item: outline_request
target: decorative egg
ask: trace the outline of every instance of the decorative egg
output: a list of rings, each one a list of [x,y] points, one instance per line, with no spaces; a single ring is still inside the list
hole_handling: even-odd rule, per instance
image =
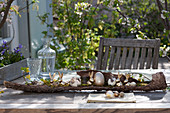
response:
[[[105,82],[104,76],[101,72],[97,72],[94,77],[94,84],[98,86],[100,86],[104,85],[104,80]]]
[[[124,92],[120,92],[119,95],[122,99],[124,96]]]
[[[114,93],[113,92],[109,90],[110,91],[107,91],[105,95],[106,95],[106,98],[114,98]]]
[[[117,91],[115,91],[114,96],[117,97],[119,96],[119,92]]]

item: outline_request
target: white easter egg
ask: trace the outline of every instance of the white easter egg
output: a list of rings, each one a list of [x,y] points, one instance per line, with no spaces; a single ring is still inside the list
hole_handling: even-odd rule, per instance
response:
[[[101,72],[97,72],[94,77],[94,84],[100,86],[104,85],[105,79],[104,80],[104,76]]]

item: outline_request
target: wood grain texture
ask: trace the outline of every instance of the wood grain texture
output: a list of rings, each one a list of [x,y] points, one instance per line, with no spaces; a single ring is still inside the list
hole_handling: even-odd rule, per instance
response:
[[[125,46],[123,49],[123,52],[121,60],[121,69],[125,69],[126,60],[127,52],[127,48]]]
[[[113,47],[112,48],[111,51],[109,64],[108,69],[110,70],[114,68],[115,69],[131,69],[133,63],[133,69],[143,69],[147,68],[147,69],[151,68],[151,64],[152,64],[152,68],[154,69],[158,68],[159,49],[160,44],[160,40],[158,39],[149,39],[145,40],[133,39],[125,39],[115,38],[117,39],[111,38],[101,38],[99,47],[98,60],[97,69],[107,69],[106,62],[106,57],[108,60],[108,56],[105,55],[104,57],[104,63],[102,57],[103,55],[103,48],[109,46]],[[128,52],[126,48],[130,48],[129,53]],[[120,48],[123,48],[123,52],[122,53]],[[147,55],[146,54],[146,50],[148,50],[148,55]],[[145,59],[147,63],[145,67]],[[152,55],[152,53],[153,51],[154,53],[154,55]],[[138,67],[138,65],[140,61],[140,65]],[[104,64],[105,65],[102,65],[102,61]],[[153,50],[151,53],[151,49],[153,49]],[[141,56],[139,59],[139,55]],[[128,58],[127,56],[128,53]],[[140,51],[141,49],[141,53]],[[146,55],[147,57],[146,59]],[[109,56],[109,53],[108,54]]]
[[[135,53],[133,65],[133,69],[137,69],[138,67],[138,62],[139,58],[140,48],[135,48]]]
[[[47,109],[49,108],[43,109],[0,109],[0,113],[168,113],[170,112],[170,108],[145,108],[143,109],[139,108],[141,109],[137,108],[122,108],[124,109],[118,108],[113,108],[115,107],[107,109],[105,107],[105,109],[103,108],[97,109],[98,108],[94,109],[86,108],[82,109],[84,108],[79,109],[81,108],[73,109]]]
[[[100,39],[99,49],[98,56],[97,69],[98,70],[100,70],[102,65],[102,60],[103,50],[104,46],[103,48],[103,42],[104,38],[102,36]]]
[[[152,67],[153,69],[157,69],[158,68],[158,64],[159,54],[160,40],[158,39],[157,38],[156,43],[154,49],[154,53]]]
[[[142,48],[140,60],[140,67],[138,68],[143,69],[144,69],[145,61],[146,52],[146,48]]]
[[[105,46],[106,45],[114,46],[127,47],[143,47],[150,48],[154,48],[156,44],[155,43],[155,39],[145,40],[131,39],[125,39],[117,38],[113,40],[113,38],[105,38],[104,41],[103,45]]]
[[[146,62],[147,64],[146,65],[146,69],[149,69],[151,67],[152,55],[152,48],[149,48],[148,50]]]
[[[106,46],[105,48],[105,52],[102,64],[102,70],[106,70],[108,60],[109,52],[109,46]]]
[[[113,68],[114,61],[115,51],[115,47],[112,46],[110,56],[109,66],[109,70],[112,70]]]
[[[129,47],[129,52],[128,57],[126,63],[126,69],[131,69],[131,67],[133,56],[133,49],[135,49],[131,47],[130,49]]]
[[[117,50],[115,59],[115,63],[114,67],[115,71],[117,69],[119,69],[119,65],[120,61],[119,63],[120,59],[121,51],[121,47],[117,47]]]

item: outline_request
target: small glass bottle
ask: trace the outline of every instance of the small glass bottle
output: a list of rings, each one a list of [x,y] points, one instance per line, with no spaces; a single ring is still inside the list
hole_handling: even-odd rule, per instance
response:
[[[55,62],[56,54],[55,50],[51,49],[50,46],[50,42],[51,40],[49,39],[44,40],[47,41],[44,43],[46,43],[43,47],[43,48],[38,51],[38,58],[42,59],[42,63],[41,67],[40,76],[45,79],[50,79],[49,74],[49,73],[53,74],[54,72]]]

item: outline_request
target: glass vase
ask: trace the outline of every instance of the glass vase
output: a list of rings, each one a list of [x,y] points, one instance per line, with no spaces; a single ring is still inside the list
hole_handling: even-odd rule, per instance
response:
[[[52,76],[54,74],[55,62],[56,54],[55,50],[51,49],[50,46],[50,41],[51,41],[50,39],[46,39],[45,42],[45,46],[44,44],[43,48],[38,51],[38,58],[42,59],[41,69],[40,72],[40,76],[44,79],[50,79],[49,74],[50,72]]]

